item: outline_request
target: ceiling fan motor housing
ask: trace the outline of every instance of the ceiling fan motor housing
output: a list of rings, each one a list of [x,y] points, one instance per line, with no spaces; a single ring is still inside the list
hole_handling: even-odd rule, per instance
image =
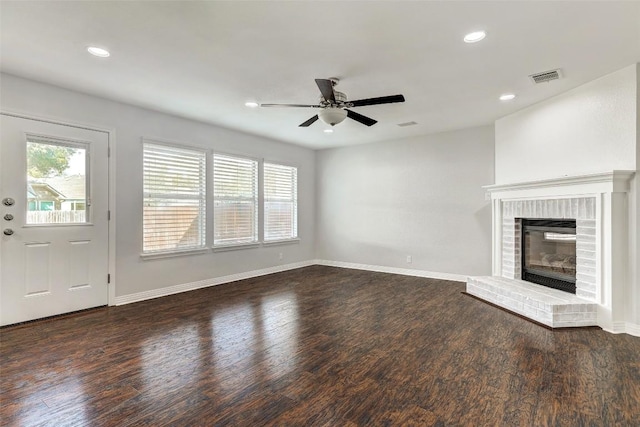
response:
[[[322,105],[337,105],[342,106],[347,103],[347,97],[345,93],[337,91],[334,90],[334,94],[335,102],[333,101],[327,101],[321,94],[320,99],[321,106]]]

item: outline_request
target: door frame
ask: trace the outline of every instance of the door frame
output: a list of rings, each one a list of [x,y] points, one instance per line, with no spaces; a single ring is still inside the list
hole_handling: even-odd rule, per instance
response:
[[[110,280],[107,286],[108,290],[108,306],[116,305],[116,210],[116,163],[115,159],[116,145],[116,132],[115,128],[107,128],[98,125],[72,121],[65,119],[49,116],[45,116],[24,112],[2,108],[0,111],[0,115],[42,122],[52,124],[76,128],[103,133],[107,135],[108,143],[108,155],[107,159],[108,165],[108,208],[110,215],[107,226],[108,228],[108,272]],[[0,257],[0,266],[2,265],[2,261]],[[2,278],[0,274],[0,287]]]

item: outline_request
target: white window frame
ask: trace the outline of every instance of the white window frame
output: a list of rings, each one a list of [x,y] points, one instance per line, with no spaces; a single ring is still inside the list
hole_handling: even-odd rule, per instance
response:
[[[143,206],[151,200],[160,201],[164,200],[173,203],[180,200],[195,202],[198,210],[199,219],[198,224],[198,244],[181,246],[177,245],[171,248],[145,249],[145,220],[143,214],[142,258],[150,258],[198,253],[207,251],[207,184],[207,150],[183,144],[170,143],[153,139],[142,138],[143,175]],[[169,152],[174,151],[178,154],[193,155],[193,159],[198,165],[197,169],[192,170],[197,176],[197,186],[193,194],[186,194],[178,188],[174,191],[148,191],[147,185],[147,165],[146,161],[147,147],[154,147],[159,155],[163,149]]]
[[[258,159],[242,155],[214,151],[212,157],[212,189],[213,211],[213,233],[212,250],[217,251],[239,249],[250,247],[256,247],[260,245],[260,241],[259,218],[261,214],[262,204],[259,197],[260,187],[260,175],[259,171],[262,162]],[[233,202],[253,203],[254,213],[252,219],[253,234],[247,239],[227,239],[221,240],[216,238],[218,222],[219,218],[216,214],[216,204],[222,201]],[[240,196],[220,195],[216,194],[216,188],[218,179],[216,179],[216,160],[225,160],[230,161],[250,162],[252,165],[253,190],[251,196]]]
[[[265,245],[292,242],[299,241],[298,226],[298,167],[296,166],[265,160],[263,163],[263,206],[263,241]],[[291,220],[291,233],[284,237],[268,238],[268,203],[278,202],[291,203],[292,207]],[[291,192],[285,198],[281,192],[280,197],[270,196],[270,192],[267,188],[269,180],[267,176],[267,170],[271,167],[290,171],[292,176],[289,178],[294,180],[291,184]]]

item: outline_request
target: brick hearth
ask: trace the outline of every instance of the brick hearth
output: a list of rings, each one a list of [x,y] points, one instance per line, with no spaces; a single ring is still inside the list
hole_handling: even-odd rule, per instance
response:
[[[596,319],[597,315],[597,306],[593,301],[589,301],[569,293],[520,280],[489,276],[483,277],[470,277],[467,281],[467,293],[478,297],[489,302],[553,328],[566,327],[580,327],[597,325]]]

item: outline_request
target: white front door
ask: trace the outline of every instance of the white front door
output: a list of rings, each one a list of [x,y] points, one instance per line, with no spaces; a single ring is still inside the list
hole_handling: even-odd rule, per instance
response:
[[[108,269],[108,133],[1,114],[0,119],[0,220],[1,224],[0,279],[0,325],[6,325],[108,304],[107,274]]]

